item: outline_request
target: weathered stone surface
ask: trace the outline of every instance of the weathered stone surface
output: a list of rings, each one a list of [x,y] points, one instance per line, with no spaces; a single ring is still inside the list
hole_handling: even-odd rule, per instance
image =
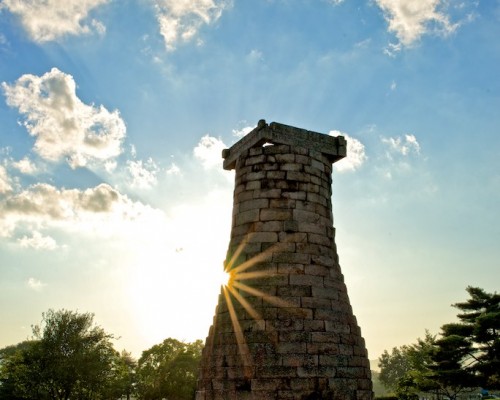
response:
[[[256,128],[224,153],[224,169],[236,169],[232,229],[225,267],[231,274],[231,280],[221,295],[203,352],[198,383],[197,400],[285,400],[326,399],[337,400],[372,400],[372,385],[366,348],[349,301],[336,250],[331,199],[331,163],[345,156],[345,140],[281,124],[260,122]]]

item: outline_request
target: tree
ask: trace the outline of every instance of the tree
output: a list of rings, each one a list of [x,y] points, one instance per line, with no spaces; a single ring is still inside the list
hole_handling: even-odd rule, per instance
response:
[[[165,398],[172,400],[189,400],[193,398],[196,386],[196,382],[198,371],[198,366],[201,356],[201,352],[203,345],[200,340],[192,343],[185,343],[171,338],[167,338],[160,344],[155,345],[149,349],[143,352],[138,362],[137,373],[137,392],[140,399],[145,400],[155,400]]]
[[[453,400],[460,392],[473,390],[477,386],[478,382],[471,369],[464,364],[464,360],[468,358],[472,344],[462,337],[456,334],[457,328],[452,324],[446,324],[441,329],[441,337],[436,341],[434,350],[431,355],[432,363],[430,366],[432,379],[435,383],[437,391]]]
[[[386,349],[379,359],[379,368],[381,369],[379,379],[386,388],[392,391],[400,398],[408,399],[413,398],[421,391],[433,389],[434,385],[429,376],[431,372],[429,366],[431,363],[431,356],[436,338],[427,331],[424,339],[418,339],[416,344],[400,346],[399,348],[395,347],[390,354]]]
[[[466,289],[470,296],[467,301],[452,305],[461,311],[457,318],[462,322],[443,326],[443,337],[457,341],[464,350],[464,361],[467,363],[466,367],[476,374],[480,386],[495,389],[500,389],[500,294],[486,292],[480,288],[470,286]]]
[[[114,377],[110,385],[110,397],[116,398],[124,396],[129,400],[132,394],[134,394],[136,389],[136,372],[137,362],[128,351],[123,350],[114,360]]]
[[[491,294],[479,288],[467,287],[470,298],[465,302],[453,305],[463,312],[457,316],[461,322],[442,325],[439,339],[427,334],[424,340],[418,340],[417,344],[393,349],[390,355],[386,350],[378,360],[381,371],[380,378],[383,384],[401,397],[407,397],[420,392],[431,392],[439,396],[446,396],[454,400],[459,393],[481,386],[488,388],[500,388],[500,340],[499,336],[500,326],[500,296],[495,293]]]
[[[113,380],[114,369],[112,364],[118,355],[111,343],[112,335],[108,334],[101,328],[93,324],[93,314],[86,313],[82,314],[65,310],[57,311],[50,310],[42,315],[42,324],[33,327],[34,338],[8,355],[2,362],[1,371],[2,379],[6,380],[12,389],[12,395],[24,399],[43,399],[66,400],[70,399],[93,400],[101,399],[109,389],[109,382]]]
[[[21,400],[29,398],[30,393],[36,394],[36,386],[32,383],[37,374],[30,361],[31,352],[34,342],[30,341],[25,341],[15,345],[6,347],[0,350],[0,400]],[[44,398],[39,392],[37,398]]]

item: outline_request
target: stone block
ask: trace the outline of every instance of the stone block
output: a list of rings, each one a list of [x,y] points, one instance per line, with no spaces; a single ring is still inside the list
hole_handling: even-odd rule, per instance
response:
[[[305,165],[309,165],[311,163],[311,159],[308,155],[296,154],[295,155],[295,162],[298,163]],[[308,152],[306,149],[306,154],[308,154]]]
[[[337,291],[327,287],[316,286],[312,288],[312,296],[321,299],[338,300],[339,296]],[[323,310],[319,310],[317,311],[321,311]]]
[[[278,314],[277,318],[281,320],[292,318],[302,319],[306,319],[310,320],[313,319],[313,310],[305,308],[297,307],[282,307],[278,309]]]
[[[312,297],[301,297],[301,306],[305,308],[314,309],[320,309],[331,310],[331,300],[329,299],[320,298]]]
[[[303,173],[304,166],[302,164],[294,163],[287,163],[285,164],[280,164],[280,170],[282,171],[286,171],[287,173],[287,179],[289,179],[288,177],[290,172],[301,173]]]
[[[339,349],[340,343],[340,339],[339,335],[328,332],[311,332],[311,342],[314,343],[333,343],[337,344],[336,349]],[[339,352],[340,354],[340,349]]]
[[[286,178],[286,173],[285,171],[271,170],[271,168],[267,168],[269,169],[266,169],[266,179],[271,180],[282,180]],[[278,167],[276,164],[275,166],[276,170]]]
[[[254,190],[246,190],[246,185],[242,185],[244,186],[244,191],[236,195],[235,196],[239,202],[246,201],[244,200],[249,200],[254,198]],[[236,198],[235,201],[236,203]]]
[[[260,210],[256,209],[252,210],[250,210],[239,213],[235,218],[235,224],[236,226],[249,223],[250,222],[255,222],[259,221],[260,215]]]
[[[322,179],[325,175],[325,173],[319,169],[311,166],[305,165],[304,168],[304,172],[308,174],[312,177],[314,176],[320,179]]]
[[[256,164],[260,164],[265,162],[266,160],[266,156],[262,155],[262,149],[258,149],[260,150],[259,155],[252,156],[245,159],[245,166],[252,166]],[[240,171],[241,173],[241,168]]]
[[[307,353],[310,354],[316,354],[320,355],[325,354],[329,354],[338,355],[338,343],[337,343],[333,340],[334,341],[326,342],[315,342],[311,341],[310,343],[307,343]]]
[[[266,190],[278,188],[275,180],[269,179],[265,178],[267,179],[263,179],[259,182],[261,182],[261,190]]]
[[[306,274],[302,275],[290,275],[289,277],[289,281],[291,285],[299,285],[310,286],[314,288],[315,287],[323,287],[323,277],[321,276],[305,275]]]
[[[299,182],[295,181],[290,181],[286,179],[282,180],[277,180],[275,183],[277,188],[287,191],[291,191],[295,192],[299,190]]]
[[[247,242],[249,243],[253,243],[257,242],[260,243],[264,242],[268,242],[274,243],[278,241],[278,234],[275,232],[252,232],[247,235]]]
[[[312,295],[312,290],[311,286],[295,285],[289,285],[287,286],[279,287],[277,291],[277,295],[280,296],[291,296],[308,297]]]
[[[294,332],[286,331],[288,332],[280,332],[279,335],[279,341],[282,342],[294,342],[307,343],[311,341],[310,333],[306,331]]]
[[[306,197],[308,201],[320,204],[326,207],[328,203],[328,197],[323,196],[319,194],[313,193],[308,192]],[[248,188],[248,182],[247,184],[247,190]]]
[[[265,366],[256,368],[255,375],[258,378],[286,378],[293,377],[297,375],[296,368],[288,366]]]
[[[318,244],[325,245],[331,248],[331,241],[326,236],[326,226],[316,222],[299,222],[299,232],[305,232],[309,234],[315,234],[312,241],[309,239],[309,243],[314,244]],[[308,235],[308,239],[312,236]],[[293,210],[296,211],[298,210]]]
[[[321,245],[326,246],[330,246],[332,245],[332,241],[327,237],[323,234],[314,233],[310,232],[312,233],[308,233],[308,239],[310,243],[318,244]],[[304,229],[313,230],[314,228],[310,225],[308,225],[306,229],[304,226]],[[323,231],[325,231],[324,227],[319,226],[318,228],[322,228]]]
[[[299,171],[292,170],[288,170],[286,174],[286,178],[288,181],[305,182],[310,182],[310,177],[307,173]],[[299,191],[300,190],[300,186],[298,186]]]
[[[253,190],[260,189],[261,187],[261,181],[257,180],[255,181],[250,181],[246,182],[245,186],[245,190]]]
[[[269,146],[263,147],[263,153],[267,155],[272,154],[276,156],[276,155],[289,153],[290,151],[290,146],[286,145],[272,145],[274,146]]]
[[[317,185],[310,182],[306,182],[308,183],[299,183],[299,190],[307,192],[319,194],[321,189],[322,189],[320,185]]]
[[[304,274],[304,268],[305,268],[304,264],[296,263],[278,263],[277,266],[277,272],[281,274],[289,274],[287,275],[296,274]]]
[[[302,378],[307,377],[331,377],[335,376],[336,371],[334,367],[312,366],[305,366],[297,368],[297,376]]]
[[[295,253],[274,253],[272,256],[272,260],[273,262],[282,263],[290,263],[309,264],[310,262],[310,258],[311,256],[307,254]]]
[[[306,354],[306,343],[300,342],[279,342],[276,346],[276,353],[281,354]]]
[[[239,213],[247,211],[253,209],[267,208],[269,205],[269,200],[264,198],[259,198],[261,199],[253,199],[245,201],[242,202],[238,204],[239,208]]]
[[[271,188],[273,189],[269,189],[255,190],[253,193],[253,198],[270,198],[268,199],[280,198],[282,193],[281,189]]]
[[[314,158],[311,158],[311,160],[310,164],[312,168],[315,168],[321,171],[321,172],[325,172],[325,163]]]
[[[306,192],[299,191],[301,192],[294,191],[290,191],[284,190],[281,194],[282,197],[291,199],[300,200],[305,200],[306,198]]]
[[[290,153],[286,153],[284,154],[276,154],[275,157],[276,161],[280,163],[294,163],[295,161],[295,155]]]
[[[259,146],[257,147],[253,147],[248,150],[249,157],[247,159],[254,157],[252,156],[257,156],[263,154],[263,148]]]
[[[293,220],[288,220],[283,222],[283,232],[286,233],[297,232],[298,230],[298,222]]]
[[[281,221],[268,221],[264,222],[259,222],[255,224],[255,229],[256,231],[267,232],[281,232],[283,229],[283,222]]]
[[[303,231],[301,230],[309,226],[307,225],[301,225],[306,223],[311,224],[313,224],[317,225],[320,221],[321,220],[321,216],[315,212],[305,210],[295,209],[293,211],[293,216],[294,220],[301,224],[299,227],[300,231],[302,232],[306,232],[308,231]],[[322,230],[324,233],[325,228],[326,227],[322,226]]]
[[[287,320],[271,320],[273,321],[267,320],[266,323],[266,330],[288,331],[292,331],[303,330],[304,322],[301,320],[285,319]]]
[[[292,210],[285,209],[281,209],[277,208],[278,209],[264,209],[260,210],[260,221],[283,221],[291,219],[292,215]]]
[[[302,354],[292,353],[294,354],[286,354],[282,355],[282,365],[286,366],[303,367],[311,367],[318,366],[318,355]]]
[[[293,209],[295,208],[296,202],[295,200],[291,199],[284,198],[280,198],[278,199],[274,199],[270,200],[269,207],[272,208]]]
[[[307,234],[302,232],[294,232],[290,233],[287,231],[283,232],[278,233],[279,240],[280,242],[285,243],[303,243],[307,241]],[[295,225],[295,224],[289,222],[295,222],[293,221],[284,221],[284,225],[285,223],[288,227],[291,226],[292,230]],[[295,252],[295,247],[294,250]]]
[[[311,263],[314,264],[310,266],[311,274],[319,274],[325,276],[330,276],[331,268],[335,263],[334,259],[331,257],[323,255],[311,255]],[[311,272],[315,270],[317,272]]]
[[[325,322],[325,327],[326,331],[340,334],[341,342],[341,343],[346,344],[347,341],[351,342],[352,343],[348,343],[352,345],[355,343],[351,341],[353,337],[354,336],[350,335],[351,331],[350,325],[345,323],[339,323],[339,321],[335,321],[327,320]]]
[[[301,298],[297,296],[281,296],[279,297],[280,303],[282,308],[299,308],[301,307],[300,300]],[[280,318],[281,313],[279,308],[278,313],[276,318]]]
[[[266,390],[267,391],[271,390],[272,391],[278,389],[286,389],[289,385],[287,378],[261,379],[251,379],[251,387],[252,391],[262,391]]]
[[[319,265],[311,264],[305,266],[305,270],[304,271],[306,275],[320,276],[324,277],[329,275],[329,269],[328,264],[324,265]],[[314,262],[314,258],[318,256],[312,256],[310,261]]]

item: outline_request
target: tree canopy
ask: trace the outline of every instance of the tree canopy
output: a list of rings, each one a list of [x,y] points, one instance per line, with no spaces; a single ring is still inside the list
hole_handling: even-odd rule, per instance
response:
[[[169,338],[143,352],[138,362],[125,349],[120,353],[113,348],[112,341],[114,337],[95,324],[93,314],[62,310],[58,311],[50,310],[43,314],[41,323],[32,327],[33,337],[27,341],[0,349],[0,400],[98,400],[137,397],[144,400],[150,400],[167,398],[171,400],[191,400],[194,396],[199,365],[203,343],[199,340],[189,344]]]
[[[393,349],[391,353],[385,351],[379,359],[380,379],[383,384],[401,397],[411,397],[420,392],[430,392],[454,399],[459,393],[479,387],[491,389],[500,389],[500,296],[496,293],[488,293],[478,287],[467,287],[470,298],[464,302],[454,304],[461,312],[457,315],[459,322],[444,324],[438,338],[427,333],[424,340],[418,339],[417,344],[408,345]]]
[[[13,349],[6,348],[1,351],[0,378],[3,398],[67,400],[71,398],[91,400],[105,398],[116,370],[115,366],[118,355],[111,343],[112,336],[93,323],[93,313],[80,313],[64,310],[56,311],[50,310],[43,314],[41,324],[33,327],[33,339],[20,344]]]
[[[185,343],[171,338],[167,338],[160,344],[155,345],[149,349],[144,351],[138,362],[137,375],[138,382],[137,386],[139,398],[145,400],[155,400],[165,398],[173,400],[191,400],[194,396],[198,371],[198,367],[203,346],[202,342],[199,340],[192,343]]]

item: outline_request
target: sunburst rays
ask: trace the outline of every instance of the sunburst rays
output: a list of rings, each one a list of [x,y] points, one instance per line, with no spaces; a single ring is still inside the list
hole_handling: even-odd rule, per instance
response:
[[[294,305],[281,298],[254,287],[252,281],[257,280],[264,282],[266,278],[276,276],[277,272],[271,268],[252,271],[247,270],[272,260],[273,255],[282,251],[287,242],[279,242],[269,247],[265,250],[253,256],[247,260],[241,261],[241,256],[249,242],[247,240],[243,240],[225,264],[224,270],[228,275],[228,280],[226,284],[222,286],[222,293],[224,297],[234,333],[239,354],[243,368],[245,378],[251,378],[253,375],[253,362],[251,353],[245,338],[244,330],[242,328],[235,303],[239,304],[257,324],[255,324],[256,329],[264,331],[273,332],[274,328],[267,323],[262,316],[249,301],[250,297],[258,298],[277,307],[294,307]],[[216,329],[217,318],[214,319],[214,329]],[[215,344],[212,340],[210,347]],[[211,353],[213,348],[208,349]]]

